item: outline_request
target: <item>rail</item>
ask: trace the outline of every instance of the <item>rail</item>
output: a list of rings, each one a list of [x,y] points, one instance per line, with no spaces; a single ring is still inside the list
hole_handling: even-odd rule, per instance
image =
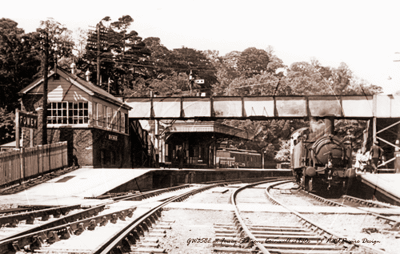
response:
[[[270,179],[265,181],[259,182],[244,186],[238,189],[234,192],[232,193],[231,198],[231,202],[234,206],[234,215],[235,219],[240,225],[240,227],[244,232],[258,248],[262,253],[267,254],[271,253],[262,245],[262,244],[258,242],[256,238],[251,232],[241,217],[239,213],[239,210],[236,203],[236,197],[239,192],[246,188],[260,184],[265,183],[276,181],[278,181],[275,179]]]

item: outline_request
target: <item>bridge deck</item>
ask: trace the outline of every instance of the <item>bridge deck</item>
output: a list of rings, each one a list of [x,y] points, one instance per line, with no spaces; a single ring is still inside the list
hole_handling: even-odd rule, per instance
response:
[[[373,117],[384,118],[400,118],[400,112],[400,96],[386,95],[362,96],[342,96],[321,95],[317,96],[281,96],[277,97],[267,96],[239,97],[179,97],[127,98],[124,101],[133,108],[129,111],[129,117],[139,119],[148,119],[152,118],[161,119],[192,119],[203,118],[208,119],[225,118],[237,118],[242,119],[249,118],[257,119],[280,118],[293,118],[316,117],[329,115],[333,115],[338,118],[369,118]]]

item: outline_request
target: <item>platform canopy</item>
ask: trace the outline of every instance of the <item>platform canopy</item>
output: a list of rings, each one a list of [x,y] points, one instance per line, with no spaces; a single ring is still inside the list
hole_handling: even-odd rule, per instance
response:
[[[254,137],[254,133],[250,131],[237,128],[233,127],[220,123],[212,121],[193,122],[189,121],[177,121],[168,128],[168,133],[213,133],[222,134],[226,136],[236,137],[244,139],[251,139]]]
[[[362,96],[343,96],[319,95],[317,96],[274,96],[228,97],[181,97],[125,98],[125,103],[132,107],[129,113],[129,118],[142,119],[224,119],[264,119],[318,117],[322,117],[328,115],[332,115],[338,118],[364,119],[373,117],[382,118],[400,118],[400,96],[386,95]]]

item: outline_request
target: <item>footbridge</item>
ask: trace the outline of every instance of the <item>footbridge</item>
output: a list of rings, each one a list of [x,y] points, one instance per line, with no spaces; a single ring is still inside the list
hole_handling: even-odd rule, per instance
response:
[[[328,115],[333,115],[338,118],[358,119],[379,118],[400,118],[400,96],[386,95],[362,96],[344,96],[319,95],[315,96],[273,96],[229,97],[150,97],[142,98],[138,97],[130,98],[125,98],[125,102],[133,108],[129,112],[129,118],[140,119],[205,119],[209,120],[224,119],[248,119],[261,120],[287,118],[322,117]]]
[[[396,154],[400,148],[396,140],[400,140],[400,96],[388,95],[358,96],[351,96],[313,95],[311,96],[265,96],[219,97],[138,97],[125,98],[125,103],[132,107],[129,113],[129,118],[140,120],[151,120],[174,119],[185,120],[194,119],[202,121],[224,119],[246,119],[257,120],[280,119],[301,119],[313,117],[317,118],[330,115],[340,119],[357,119],[370,120],[371,132],[373,141],[379,140],[384,149],[390,153],[388,163],[392,161],[400,154]]]

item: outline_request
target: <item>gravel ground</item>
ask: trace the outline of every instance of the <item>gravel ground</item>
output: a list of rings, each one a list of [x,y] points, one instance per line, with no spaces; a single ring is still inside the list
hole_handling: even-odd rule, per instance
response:
[[[286,183],[288,184],[280,185],[276,188],[270,190],[271,195],[281,201],[286,205],[291,206],[327,206],[327,204],[325,204],[311,197],[296,190],[290,189],[298,186],[294,183]]]
[[[230,199],[231,193],[237,189],[238,188],[217,187],[216,187],[192,196],[184,201],[184,202],[191,203],[209,203],[226,204],[230,203]],[[227,189],[229,190],[224,193],[221,192]]]
[[[363,243],[368,246],[385,249],[388,253],[399,253],[400,243],[399,239],[396,239],[396,236],[400,237],[400,235],[396,232],[390,231],[390,226],[379,221],[374,216],[346,215],[337,214],[331,215],[313,214],[315,215],[307,215],[308,218],[329,230],[344,236],[348,239],[359,243]],[[279,185],[279,189],[272,190],[273,195],[287,205],[296,206],[325,206],[325,204],[303,194],[297,192],[293,190],[289,192],[285,191],[295,186],[292,184]],[[281,225],[294,225],[296,219],[289,215],[285,214],[273,214],[266,216],[266,214],[262,214],[242,213],[243,217],[246,218],[247,222],[254,223],[269,224],[273,223]],[[396,218],[397,216],[392,216]]]
[[[10,209],[12,208],[16,208],[19,206],[16,204],[0,204],[0,210]]]
[[[245,189],[238,193],[236,197],[236,200],[238,204],[243,203],[253,203],[268,204],[272,204],[267,198],[265,194],[265,189],[253,188],[248,188],[250,189]]]
[[[162,212],[162,220],[175,221],[172,225],[172,230],[167,230],[167,237],[160,240],[160,246],[165,249],[166,249],[167,253],[173,254],[175,253],[194,254],[213,253],[212,241],[215,239],[215,233],[213,225],[215,223],[233,223],[233,216],[232,212],[209,211],[183,210],[170,210]],[[196,239],[198,238],[205,238],[210,239],[210,243],[193,243],[187,244],[188,239]]]
[[[318,224],[323,225],[327,229],[342,235],[348,239],[358,241],[372,247],[382,248],[391,253],[399,253],[400,243],[399,239],[394,238],[397,233],[389,232],[390,226],[375,219],[375,217],[366,215],[365,216],[355,215],[328,215],[315,214],[305,216]]]
[[[245,212],[241,212],[241,215],[243,219],[244,219],[246,224],[254,224],[261,225],[278,226],[276,225],[285,226],[301,226],[297,217],[289,213],[261,213]]]

